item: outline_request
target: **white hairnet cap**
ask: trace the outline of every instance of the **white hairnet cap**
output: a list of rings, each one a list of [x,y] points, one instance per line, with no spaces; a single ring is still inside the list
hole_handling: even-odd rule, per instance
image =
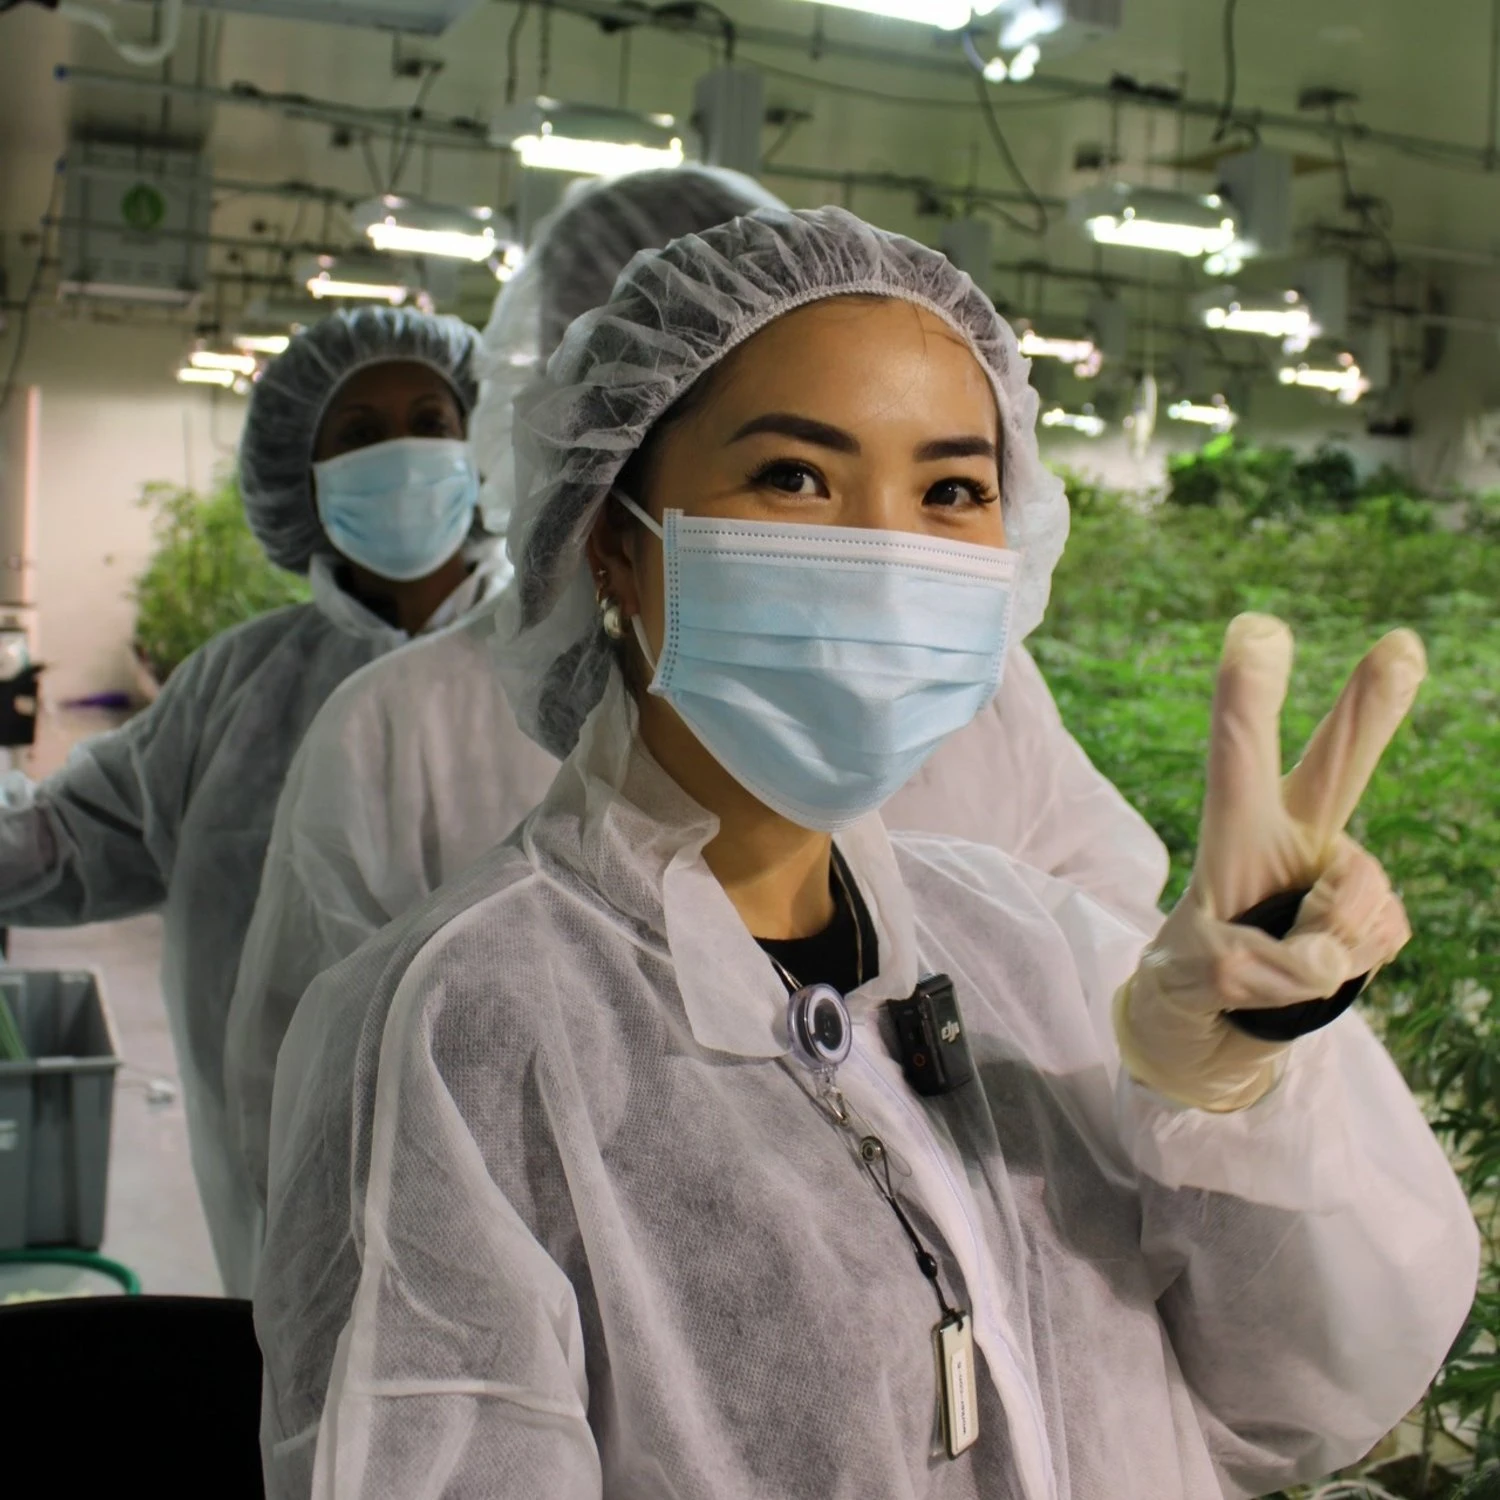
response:
[[[489,530],[503,534],[514,508],[513,402],[518,393],[535,378],[573,319],[607,301],[620,273],[638,251],[660,248],[682,235],[699,231],[759,208],[784,208],[784,204],[750,177],[726,169],[687,164],[675,168],[651,170],[574,183],[557,209],[540,222],[522,267],[499,291],[476,358],[481,390],[469,431],[483,482],[480,502]]]
[[[239,449],[239,483],[249,523],[272,563],[305,574],[314,554],[334,552],[317,518],[310,473],[319,425],[336,393],[351,376],[371,365],[388,362],[414,362],[430,366],[451,385],[465,414],[472,410],[478,393],[473,361],[478,334],[458,318],[384,306],[336,312],[294,336],[286,350],[270,363],[253,388]]]
[[[1014,333],[975,284],[939,253],[904,237],[880,231],[839,208],[811,211],[763,210],[636,257],[622,274],[610,302],[573,323],[540,380],[518,401],[516,438],[519,501],[507,541],[516,576],[499,647],[499,667],[522,728],[557,756],[569,753],[584,718],[602,695],[613,651],[600,626],[584,551],[591,527],[620,470],[660,416],[706,371],[775,318],[800,306],[840,294],[891,296],[928,308],[963,338],[991,379],[1001,418],[1003,507],[1009,545],[1025,552],[1014,619],[1018,640],[1039,623],[1069,526],[1064,485],[1042,464],[1035,432],[1038,402]]]

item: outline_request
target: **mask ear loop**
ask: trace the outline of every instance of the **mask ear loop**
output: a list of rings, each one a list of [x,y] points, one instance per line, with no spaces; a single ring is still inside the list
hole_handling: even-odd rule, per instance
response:
[[[664,544],[665,536],[663,528],[641,507],[623,491],[617,488],[611,491],[611,497],[615,499],[631,513]],[[638,613],[630,620],[636,642],[654,679],[657,672],[658,663],[649,646],[640,614]]]

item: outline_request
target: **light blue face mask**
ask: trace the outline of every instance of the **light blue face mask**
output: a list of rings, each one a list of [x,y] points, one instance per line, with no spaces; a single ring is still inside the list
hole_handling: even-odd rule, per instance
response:
[[[694,518],[668,509],[664,529],[618,491],[617,498],[664,542],[666,613],[662,657],[654,665],[638,615],[634,632],[655,674],[649,691],[666,699],[715,758],[758,799],[800,826],[835,832],[883,804],[948,736],[962,728],[991,700],[1001,680],[1020,553],[891,531]]]
[[[341,555],[384,578],[406,582],[430,575],[459,549],[470,529],[479,491],[478,476],[468,444],[462,440],[409,437],[371,445],[313,465],[318,516],[331,542]]]

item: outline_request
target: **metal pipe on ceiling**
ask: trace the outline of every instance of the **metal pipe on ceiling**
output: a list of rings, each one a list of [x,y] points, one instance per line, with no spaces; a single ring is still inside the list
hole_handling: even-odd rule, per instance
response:
[[[320,101],[301,94],[267,92],[242,82],[223,87],[142,76],[121,75],[101,70],[59,65],[54,72],[58,81],[188,98],[207,104],[269,109],[293,119],[387,135],[456,150],[494,151],[485,122],[465,117],[450,117],[446,120],[415,118],[407,111],[378,109]]]
[[[1046,197],[1038,199],[1019,192],[937,182],[926,177],[883,171],[845,171],[777,163],[762,168],[761,175],[765,177],[901,192],[912,192],[940,199],[960,200],[977,204],[1012,204],[1029,206],[1039,201],[1047,208],[1060,210],[1066,208],[1066,200]]]

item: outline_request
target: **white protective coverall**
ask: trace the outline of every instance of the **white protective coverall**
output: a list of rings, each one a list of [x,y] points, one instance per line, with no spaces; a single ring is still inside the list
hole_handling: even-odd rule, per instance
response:
[[[81,744],[58,773],[24,790],[0,816],[0,918],[14,926],[72,926],[162,909],[165,929],[162,986],[183,1088],[193,1167],[225,1290],[248,1297],[261,1229],[260,1203],[228,1129],[223,1085],[226,1024],[241,947],[252,914],[278,796],[302,734],[334,688],[352,672],[410,639],[338,587],[335,562],[321,554],[310,561],[313,602],[269,614],[217,636],[174,671],[153,706],[121,728]],[[491,543],[488,554],[435,615],[429,629],[451,623],[487,593],[502,559]]]
[[[520,730],[496,673],[487,636],[493,623],[486,610],[462,626],[372,665],[338,689],[310,728],[287,781],[267,856],[262,891],[246,940],[231,1012],[225,1076],[233,1129],[263,1203],[271,1094],[277,1057],[295,1008],[313,980],[503,839],[544,796],[558,763]],[[1155,906],[1167,873],[1167,851],[1147,823],[1097,770],[1064,726],[1045,682],[1031,657],[1019,646],[1009,656],[1001,689],[989,708],[941,748],[883,810],[888,827],[954,835],[991,845],[1079,887],[1150,935],[1160,919]]]
[[[295,1017],[276,1088],[269,1230],[255,1302],[266,1362],[265,1461],[272,1498],[466,1494],[576,1500],[968,1500],[1219,1500],[1304,1481],[1358,1458],[1416,1402],[1466,1315],[1476,1275],[1477,1237],[1459,1185],[1393,1065],[1355,1012],[1293,1045],[1280,1083],[1253,1108],[1222,1115],[1171,1107],[1121,1074],[1109,1012],[1112,993],[1134,967],[1142,937],[1079,891],[986,847],[861,822],[837,840],[875,920],[880,972],[849,997],[856,1042],[837,1079],[855,1112],[896,1154],[896,1186],[955,1300],[972,1309],[980,1361],[979,1442],[955,1462],[933,1457],[935,1303],[898,1224],[785,1051],[786,991],[700,855],[717,828],[633,742],[633,707],[616,679],[542,806],[509,841],[317,982]],[[882,1005],[934,969],[955,980],[977,1067],[975,1081],[938,1100],[910,1093],[882,1035]]]

